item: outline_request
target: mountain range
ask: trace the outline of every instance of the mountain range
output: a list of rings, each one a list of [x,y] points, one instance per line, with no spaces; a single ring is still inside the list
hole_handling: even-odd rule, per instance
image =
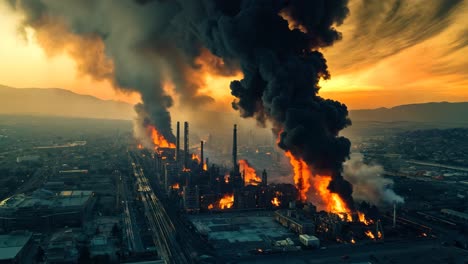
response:
[[[128,120],[132,119],[134,115],[133,106],[127,103],[110,100],[102,100],[92,96],[76,94],[68,90],[56,88],[42,89],[44,88],[14,88],[0,85],[0,114],[17,115],[34,115],[57,116],[88,118],[113,119],[119,119]],[[350,118],[355,122],[367,121],[382,122],[399,122],[403,121],[412,122],[427,122],[468,124],[468,102],[451,103],[449,102],[435,102],[433,103],[427,103],[403,105],[390,108],[384,108],[357,110],[350,110]]]
[[[127,120],[132,119],[134,115],[133,106],[127,103],[110,100],[102,100],[93,96],[77,94],[68,90],[56,88],[50,88],[46,89],[38,88],[14,88],[0,85],[0,114],[17,115],[34,115],[57,116],[106,119],[120,119]]]

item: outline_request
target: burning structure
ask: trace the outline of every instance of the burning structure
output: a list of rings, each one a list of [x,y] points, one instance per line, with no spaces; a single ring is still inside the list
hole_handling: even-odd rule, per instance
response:
[[[326,61],[320,50],[332,45],[342,37],[335,27],[341,24],[349,13],[347,0],[323,1],[269,1],[245,0],[219,1],[209,0],[202,3],[186,1],[133,1],[125,3],[82,1],[69,5],[63,5],[57,2],[29,1],[9,1],[12,7],[25,11],[24,26],[34,28],[42,38],[56,45],[43,45],[45,49],[55,51],[72,50],[71,54],[77,62],[81,71],[99,80],[107,80],[120,90],[137,92],[141,95],[142,103],[135,106],[137,117],[134,123],[135,135],[146,148],[175,149],[177,162],[183,161],[182,168],[189,171],[192,161],[188,153],[188,140],[185,136],[183,155],[180,155],[180,145],[172,131],[170,109],[175,104],[181,110],[194,109],[208,105],[215,100],[212,94],[202,92],[205,76],[236,77],[230,84],[231,94],[236,98],[231,105],[245,118],[254,118],[261,125],[271,124],[274,136],[278,138],[278,145],[290,160],[294,170],[294,181],[302,201],[314,201],[320,209],[349,215],[355,213],[351,184],[342,176],[344,162],[350,154],[350,141],[339,134],[342,129],[351,124],[346,106],[339,102],[319,97],[319,80],[331,78]],[[233,160],[233,168],[230,179],[237,189],[243,186],[237,160]],[[122,28],[134,35],[124,38],[118,33]],[[109,10],[119,10],[112,16],[101,16]],[[184,135],[188,129],[188,124],[184,122]]]

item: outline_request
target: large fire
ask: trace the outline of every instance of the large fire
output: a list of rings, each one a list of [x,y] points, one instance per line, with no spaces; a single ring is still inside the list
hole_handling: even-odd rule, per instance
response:
[[[160,134],[154,126],[148,126],[148,129],[151,135],[152,140],[154,145],[155,145],[155,148],[174,148],[176,147],[175,144],[168,141],[165,138],[162,134]]]
[[[311,186],[310,181],[312,177],[312,174],[307,165],[303,160],[296,159],[292,154],[292,153],[288,151],[284,153],[289,159],[292,166],[294,170],[294,182],[297,188],[298,188],[300,199],[302,201],[306,201],[307,199],[307,194]]]
[[[335,193],[331,193],[328,187],[331,180],[331,176],[321,175],[314,175],[306,162],[293,156],[291,152],[284,152],[289,159],[294,171],[294,182],[299,192],[300,200],[304,202],[308,200],[308,192],[312,186],[319,201],[315,201],[322,210],[337,214],[345,221],[352,221],[351,212],[339,195]]]
[[[256,171],[253,167],[251,167],[247,160],[242,159],[238,161],[240,162],[239,163],[240,170],[243,174],[244,172],[244,180],[246,184],[255,185],[255,186],[259,184],[261,181],[260,177],[257,176]]]
[[[234,195],[232,194],[226,194],[220,199],[219,204],[219,208],[222,209],[227,209],[232,208],[232,207],[234,204]]]

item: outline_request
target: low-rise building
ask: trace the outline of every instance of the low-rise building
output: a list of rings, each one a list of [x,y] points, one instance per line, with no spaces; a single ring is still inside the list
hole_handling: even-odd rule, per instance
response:
[[[37,191],[30,195],[21,194],[10,197],[0,202],[0,228],[5,230],[26,229],[40,229],[53,227],[74,226],[81,226],[84,221],[92,209],[94,204],[94,196],[92,191],[63,191],[57,194],[43,190]]]
[[[0,235],[0,263],[27,263],[27,254],[31,247],[32,243],[32,233],[25,231],[16,231],[10,233],[6,235]]]

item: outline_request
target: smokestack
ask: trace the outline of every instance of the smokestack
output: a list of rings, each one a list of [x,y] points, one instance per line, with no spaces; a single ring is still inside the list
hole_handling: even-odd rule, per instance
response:
[[[393,205],[393,228],[396,228],[396,202],[394,202]]]
[[[176,150],[175,157],[176,155],[176,160],[179,164],[180,160],[180,123],[178,120],[176,127]]]
[[[238,166],[237,161],[237,126],[235,123],[233,131],[233,147],[232,151],[233,165],[233,171],[235,174],[238,170],[237,169]]]
[[[200,144],[201,148],[200,161],[200,166],[203,171],[204,159],[204,144],[203,140],[200,142],[201,146]]]
[[[267,186],[267,173],[265,169],[264,169],[262,173],[262,184],[263,186]]]
[[[189,154],[188,143],[189,145],[189,126],[188,122],[184,122],[184,168],[188,168]]]

